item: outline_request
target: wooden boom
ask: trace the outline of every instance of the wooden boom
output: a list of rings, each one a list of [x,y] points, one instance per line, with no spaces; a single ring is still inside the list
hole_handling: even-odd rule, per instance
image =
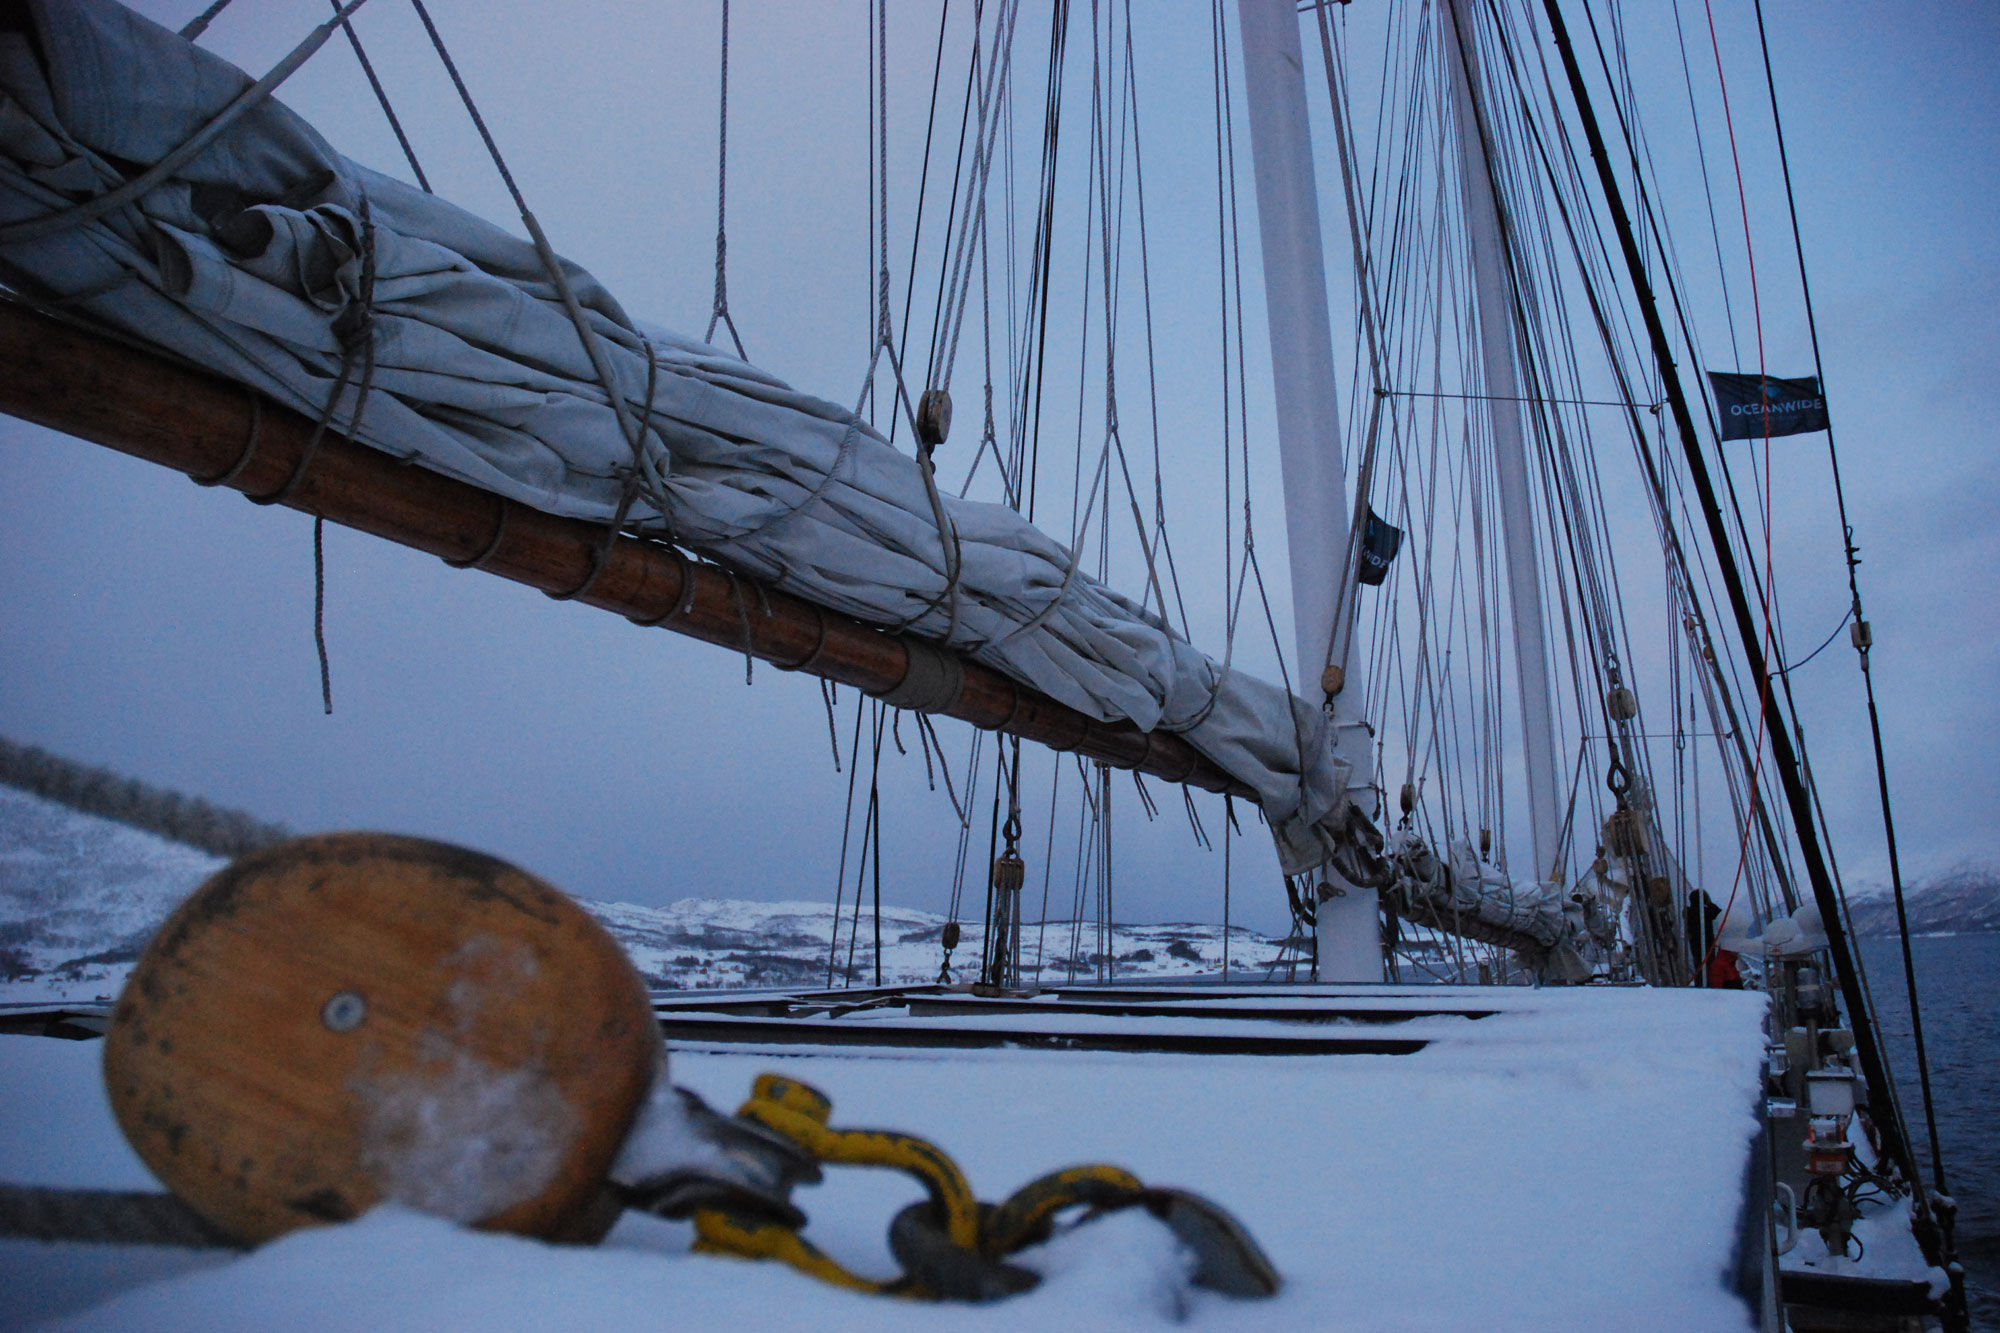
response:
[[[293,486],[314,423],[231,382],[0,299],[0,411],[157,464],[261,498],[289,491],[287,506],[489,573],[765,660],[781,669],[803,671],[906,706],[919,707],[1107,764],[1220,793],[1251,796],[1251,788],[1220,770],[1179,735],[1095,720],[985,666],[908,635],[880,629],[740,575],[691,560],[671,547],[620,535],[606,547],[604,527],[539,511],[328,433]]]

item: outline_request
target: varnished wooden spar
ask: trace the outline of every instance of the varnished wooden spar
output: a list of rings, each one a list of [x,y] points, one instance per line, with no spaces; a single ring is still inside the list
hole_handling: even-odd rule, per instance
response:
[[[933,644],[877,628],[769,587],[693,561],[664,546],[622,537],[612,543],[596,579],[590,577],[605,531],[584,521],[552,516],[328,433],[287,500],[290,507],[560,596],[586,588],[575,600],[877,695],[907,702],[922,681],[951,673]],[[202,479],[223,477],[239,464],[258,419],[256,451],[226,484],[252,498],[284,492],[311,436],[312,422],[230,382],[0,300],[0,411]],[[1103,763],[1218,792],[1251,794],[1176,735],[1097,721],[976,662],[954,658],[964,677],[955,699],[934,711]]]

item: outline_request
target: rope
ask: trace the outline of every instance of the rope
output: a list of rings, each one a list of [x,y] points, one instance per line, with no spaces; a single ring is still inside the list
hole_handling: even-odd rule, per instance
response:
[[[832,758],[836,773],[842,772],[836,723],[834,713],[836,701],[835,693],[837,686],[827,678],[821,677],[819,683],[827,717]]]
[[[876,374],[886,353],[893,378],[892,422],[898,405],[916,435],[916,412],[907,390],[901,357],[896,346],[892,313],[889,256],[886,0],[880,0],[870,8],[870,149],[875,188],[871,202],[874,208],[875,268],[871,279],[874,327],[870,359],[849,432],[858,429],[861,408],[871,405]],[[939,639],[950,644],[959,625],[963,557],[961,537],[946,511],[936,481],[930,447],[919,440],[916,459],[938,537],[944,572],[944,588],[911,615],[889,627],[895,631],[910,628],[941,606],[948,606],[948,622]]]
[[[728,307],[726,284],[726,183],[729,52],[729,0],[721,0],[720,74],[717,225],[713,304],[711,318],[703,340],[711,343],[719,321],[727,328],[740,359],[749,360]]]
[[[1892,893],[1897,912],[1903,968],[1935,1187],[1938,1194],[1949,1194],[1937,1126],[1912,953],[1900,860],[1894,828],[1883,741],[1870,668],[1870,649],[1865,637],[1855,642],[1863,679],[1891,877]],[[1761,0],[1755,0],[1754,8],[1801,283],[1801,290],[1816,372],[1824,392],[1824,371],[1781,117],[1779,111]],[[1849,617],[1865,624],[1858,578],[1859,555],[1848,518],[1837,452],[1829,418],[1828,454],[1846,556],[1851,602]]]
[[[355,402],[344,436],[351,445],[359,433],[374,378],[375,364],[373,329],[376,274],[374,228],[369,198],[363,191],[358,202],[361,271],[358,296],[334,320],[334,331],[342,346],[341,367],[312,433],[287,479],[275,492],[246,498],[259,505],[288,504],[302,486],[336,412],[339,400],[352,378],[355,361],[360,358],[363,368]],[[325,634],[324,517],[315,513],[313,530],[314,594],[314,635],[324,715],[333,713],[329,657]],[[233,479],[254,452],[260,413],[254,410],[250,441],[236,465],[216,480]]]
[[[345,16],[341,16],[341,26],[408,163],[420,186],[426,193],[434,193],[418,161],[413,148],[368,57],[352,24]],[[338,15],[340,8],[340,0],[328,0]]]
[[[635,462],[651,491],[650,498],[664,519],[666,510],[666,484],[643,451],[644,427],[633,419],[598,334],[591,327],[563,269],[540,224],[526,202],[423,0],[410,1],[515,205],[545,271],[569,317],[621,429],[631,444]]]
[[[831,923],[828,959],[824,984],[831,989],[838,956],[838,939],[842,906],[844,899],[845,872],[852,834],[852,812],[859,768],[859,740],[864,699],[857,693],[854,732],[849,751],[854,760],[850,765],[848,773],[849,780],[843,819],[843,834],[836,875],[836,896]]]
[[[0,1235],[44,1242],[74,1242],[169,1246],[199,1249],[240,1249],[242,1244],[174,1196],[164,1193],[61,1189],[0,1183]]]
[[[179,35],[191,42],[197,39],[217,16],[230,4],[232,0],[215,0],[204,11],[179,30]]]
[[[324,714],[330,716],[333,711],[330,677],[330,664],[325,634],[325,567],[323,538],[324,518],[315,514],[313,532],[313,550],[315,591],[314,614],[314,636],[319,670]]]
[[[1721,91],[1721,99],[1742,217],[1760,385],[1766,376],[1765,350],[1755,264],[1747,208],[1747,196],[1733,128],[1733,120],[1711,4],[1703,0]],[[1771,446],[1769,413],[1765,417],[1763,499],[1764,573],[1762,599],[1764,613],[1762,655],[1768,661],[1772,654],[1774,627],[1771,602],[1775,594],[1771,510]],[[1753,749],[1756,759],[1749,779],[1754,789],[1765,758],[1765,740],[1771,679],[1768,674],[1759,681],[1758,724]],[[1748,858],[1750,843],[1747,832],[1741,843],[1736,870],[1732,876],[1731,889],[1719,920],[1725,919],[1733,906]],[[1711,945],[1702,961],[1704,971],[1720,945]]]

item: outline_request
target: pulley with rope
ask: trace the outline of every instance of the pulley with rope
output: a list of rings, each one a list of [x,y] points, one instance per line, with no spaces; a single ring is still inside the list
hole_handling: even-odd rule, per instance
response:
[[[1011,763],[1003,756],[1003,773],[1008,811],[999,830],[1002,848],[993,861],[990,876],[991,895],[984,983],[995,988],[1019,986],[1018,932],[1020,923],[1020,896],[1025,880],[1025,863],[1018,850],[1022,831],[1019,786],[1020,747],[1017,739],[1012,746]]]

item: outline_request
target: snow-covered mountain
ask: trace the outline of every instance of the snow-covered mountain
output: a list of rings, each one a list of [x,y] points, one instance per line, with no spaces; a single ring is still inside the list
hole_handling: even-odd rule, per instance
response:
[[[2000,932],[2000,867],[1991,863],[1967,862],[1907,889],[1905,896],[1909,925],[1913,934]],[[1894,936],[1898,928],[1893,899],[1886,885],[1869,889],[1851,898],[1850,911],[1856,934],[1863,936]]]
[[[165,838],[0,785],[0,1000],[114,996],[147,941],[173,907],[225,862]],[[875,921],[865,908],[857,925],[850,905],[837,924],[831,903],[685,899],[665,908],[578,899],[619,939],[648,983],[659,988],[790,986],[874,982]],[[1096,976],[1100,953],[1111,953],[1118,978],[1192,976],[1220,970],[1223,930],[1208,924],[1119,925],[1100,949],[1092,926],[1053,922],[1023,927],[1024,968],[1046,984]],[[880,924],[883,982],[892,984],[932,982],[940,973],[944,916],[885,906]],[[1230,931],[1231,966],[1258,977],[1281,958],[1280,943],[1244,928]],[[967,928],[953,955],[951,979],[970,980],[981,951],[976,929]]]

